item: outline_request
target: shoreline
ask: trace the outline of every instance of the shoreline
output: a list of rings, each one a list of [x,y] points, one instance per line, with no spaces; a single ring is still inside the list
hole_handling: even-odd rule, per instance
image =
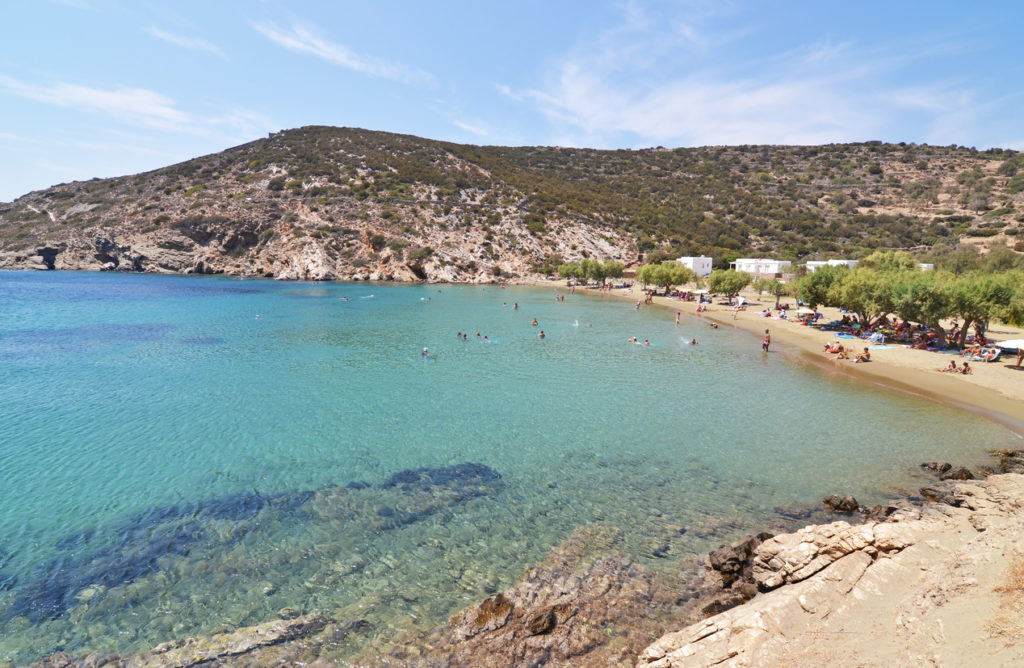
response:
[[[809,364],[820,369],[826,375],[821,380],[828,382],[827,374],[842,374],[893,391],[897,391],[981,415],[1005,426],[1019,435],[1024,433],[1024,422],[1009,414],[1000,412],[990,406],[986,407],[960,401],[960,396],[952,397],[941,394],[932,387],[921,388],[910,383],[918,376],[927,377],[926,370],[892,363],[896,356],[884,364],[861,364],[847,368],[848,363],[832,363],[820,353],[816,338],[823,340],[830,338],[826,333],[812,334],[816,331],[774,319],[767,326],[771,329],[774,343],[778,345],[777,351],[773,346],[772,354],[780,354],[783,360]],[[499,595],[515,601],[516,606],[509,606],[510,610],[517,611],[517,606],[525,608],[525,600],[535,592],[542,602],[560,601],[549,590],[565,579],[571,577],[584,577],[598,583],[629,581],[635,576],[629,565],[604,561],[597,567],[583,566],[584,560],[580,559],[580,569],[560,570],[550,568],[545,570],[543,563],[527,573],[537,573],[533,581],[537,590],[526,590],[516,599],[513,593],[521,584]],[[230,641],[237,642],[243,637],[251,639],[253,654],[263,651],[265,646],[257,644],[250,638],[272,632],[278,634],[279,642],[286,646],[291,639],[303,642],[304,637],[312,638],[326,627],[330,633],[339,633],[338,629],[354,633],[359,633],[358,622],[354,622],[351,629],[347,626],[351,620],[334,620],[321,614],[311,613],[304,617],[292,620],[273,620],[248,629],[238,629]],[[734,320],[728,307],[712,304],[712,311],[707,315],[694,313],[695,303],[660,297],[653,303],[657,308],[666,309],[666,316],[671,317],[671,309],[684,313],[692,323],[707,322],[716,322],[722,327],[730,326],[749,335],[751,343],[751,355],[758,355],[757,347],[766,319],[757,317],[754,312],[740,312]],[[562,619],[559,607],[567,603],[558,603],[546,608],[540,607],[529,608],[531,616],[520,619],[513,617],[516,621],[539,629],[550,622],[553,628],[569,623],[570,618]],[[502,611],[503,599],[493,597],[482,602],[476,601],[461,609],[456,615],[467,615],[465,624],[474,624],[483,617]],[[206,639],[194,644],[190,641],[172,640],[160,646],[163,650],[154,650],[154,655],[159,655],[162,661],[166,653],[182,648],[187,652],[210,640]],[[611,297],[630,309],[629,300],[636,300],[638,291],[597,292],[592,290],[583,292],[589,296]],[[969,389],[977,387],[974,383],[968,384],[962,383],[969,377],[953,377],[933,371],[936,379],[952,386]],[[623,627],[633,626],[632,631],[635,635],[650,630],[635,616],[633,622],[626,620]],[[548,282],[521,284],[532,287],[550,287],[554,285],[559,292],[566,293],[564,283]],[[890,352],[920,353],[924,360],[927,353],[894,347]],[[601,535],[587,538],[599,544],[606,540],[613,542],[611,538]],[[928,359],[947,361],[949,356],[933,354]],[[994,393],[995,389],[985,387],[980,400]],[[464,626],[453,626],[449,631],[462,633]],[[539,636],[551,633],[551,629],[538,631]],[[899,374],[888,374],[892,369],[903,369]],[[482,631],[474,630],[483,633],[498,630],[487,627]],[[1010,397],[1002,397],[1008,402],[1018,401]],[[585,545],[588,541],[581,537],[578,542]],[[626,591],[622,596],[623,600],[629,600]],[[742,610],[746,606],[740,605],[735,610]],[[525,580],[531,580],[528,574],[523,576]],[[583,605],[578,601],[573,601],[573,605]],[[807,519],[808,523],[822,520]],[[210,651],[204,647],[199,652]],[[301,656],[304,660],[314,657]],[[330,665],[325,662],[315,665]],[[587,528],[580,527],[579,532]]]
[[[763,318],[754,310],[738,311],[734,320],[731,307],[713,303],[706,312],[696,313],[697,303],[655,296],[652,306],[669,311],[677,311],[697,322],[706,321],[747,333],[756,341],[767,327],[772,332],[772,352],[814,367],[826,374],[836,374],[975,414],[1002,425],[1017,436],[1024,438],[1024,364],[1018,371],[1013,356],[1001,357],[998,362],[973,364],[974,374],[967,376],[942,373],[937,370],[951,359],[960,359],[960,355],[914,350],[898,344],[873,352],[873,361],[868,364],[854,364],[850,361],[833,361],[822,352],[825,342],[834,339],[835,335],[775,317]],[[584,294],[609,296],[622,301],[634,300],[644,295],[637,284],[626,291],[621,289],[608,292],[579,288]],[[994,325],[989,331],[1001,339],[1024,338],[1024,330],[1006,325]],[[744,292],[748,307],[774,306],[774,297],[761,302],[755,294]],[[565,281],[545,281],[523,285],[545,286],[565,290]],[[828,319],[839,318],[838,309],[818,308]]]

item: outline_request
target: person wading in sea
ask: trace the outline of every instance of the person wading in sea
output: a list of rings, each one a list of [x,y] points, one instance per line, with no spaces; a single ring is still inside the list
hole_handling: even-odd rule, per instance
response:
[[[770,333],[768,329],[766,329],[764,339],[762,344],[762,348],[764,352],[768,352],[770,346],[771,340]]]

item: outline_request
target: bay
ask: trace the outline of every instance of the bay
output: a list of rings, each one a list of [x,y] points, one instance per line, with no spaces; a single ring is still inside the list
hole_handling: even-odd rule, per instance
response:
[[[691,318],[676,326],[671,312],[578,293],[558,302],[552,289],[526,287],[295,283],[213,277],[0,272],[0,475],[6,489],[0,507],[0,661],[25,662],[53,652],[142,650],[172,638],[271,620],[283,609],[340,614],[359,608],[380,630],[426,629],[515,580],[581,524],[610,524],[624,530],[623,548],[656,569],[666,561],[649,550],[650,538],[670,535],[668,554],[676,560],[704,551],[830,493],[852,493],[865,504],[881,502],[898,487],[920,487],[919,461],[982,462],[985,448],[1013,447],[1017,437],[980,417],[828,375],[781,353],[761,354],[759,340]],[[626,343],[634,335],[649,346]]]

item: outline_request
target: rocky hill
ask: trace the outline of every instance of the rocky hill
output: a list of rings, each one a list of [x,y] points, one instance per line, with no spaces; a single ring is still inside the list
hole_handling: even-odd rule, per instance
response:
[[[928,249],[970,243],[986,247],[996,243],[1024,250],[1016,238],[1024,218],[1024,153],[874,142],[811,147],[755,146],[600,151],[592,149],[470,146],[350,128],[307,127],[286,131],[218,153],[138,175],[61,184],[0,205],[0,267],[226,274],[294,279],[351,279],[489,281],[551,272],[560,263],[587,258],[623,260],[628,266],[645,259],[704,253],[723,259],[749,254],[805,259],[821,255],[859,256],[878,248]]]

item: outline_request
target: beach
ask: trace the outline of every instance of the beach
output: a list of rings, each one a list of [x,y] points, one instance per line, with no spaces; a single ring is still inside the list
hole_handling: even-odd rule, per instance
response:
[[[641,653],[639,665],[660,668],[762,665],[853,666],[906,665],[1012,665],[1022,660],[1020,574],[1024,566],[1017,540],[1024,527],[1024,475],[1009,472],[980,481],[938,483],[931,488],[946,495],[935,503],[889,506],[898,509],[884,521],[848,524],[812,525],[796,533],[778,536],[751,554],[753,567],[779,550],[793,550],[771,563],[788,563],[795,569],[814,560],[829,564],[809,577],[760,594],[745,603],[663,636]],[[677,314],[749,332],[751,355],[763,355],[758,347],[766,328],[771,332],[771,351],[818,368],[985,416],[1024,435],[1024,368],[1016,367],[1016,355],[1005,354],[993,363],[972,363],[972,375],[939,372],[953,359],[962,362],[961,354],[917,350],[895,343],[871,350],[871,363],[836,360],[823,348],[837,336],[776,315],[773,298],[747,291],[744,311],[717,302],[698,313],[697,303],[659,296],[640,308],[663,308],[667,319]],[[1023,329],[995,322],[986,335],[996,341],[1022,338]],[[644,298],[644,291],[635,286],[610,292],[629,304]],[[838,309],[820,308],[825,322],[841,319]],[[839,339],[848,350],[859,351],[867,341]],[[705,338],[715,336],[711,326]]]
[[[972,362],[973,374],[965,375],[938,372],[953,359],[961,363],[961,354],[911,349],[901,344],[888,343],[885,348],[871,350],[872,363],[856,364],[851,360],[832,360],[834,356],[823,352],[826,343],[836,340],[835,332],[825,332],[806,326],[794,318],[782,320],[773,309],[771,317],[764,317],[761,311],[774,307],[775,299],[749,290],[742,293],[746,309],[737,311],[717,299],[702,312],[697,312],[698,302],[659,296],[653,297],[653,305],[642,305],[641,308],[663,308],[671,318],[675,312],[724,327],[730,327],[751,333],[751,351],[760,355],[759,342],[767,328],[773,337],[770,352],[790,356],[802,362],[813,364],[829,373],[844,374],[894,390],[911,393],[941,403],[981,414],[1006,426],[1019,434],[1024,434],[1024,365],[1016,368],[1016,355],[1005,353],[994,363]],[[1024,329],[994,322],[986,334],[995,341],[1024,338]],[[630,288],[613,290],[605,293],[632,302],[645,296],[639,283]],[[841,319],[839,308],[819,307],[824,322]],[[848,349],[852,343],[858,350],[870,343],[855,339],[839,339]],[[565,281],[548,281],[555,289],[565,289]],[[795,314],[795,298],[782,299],[793,307],[789,310]],[[589,294],[601,292],[593,289],[576,288]]]

